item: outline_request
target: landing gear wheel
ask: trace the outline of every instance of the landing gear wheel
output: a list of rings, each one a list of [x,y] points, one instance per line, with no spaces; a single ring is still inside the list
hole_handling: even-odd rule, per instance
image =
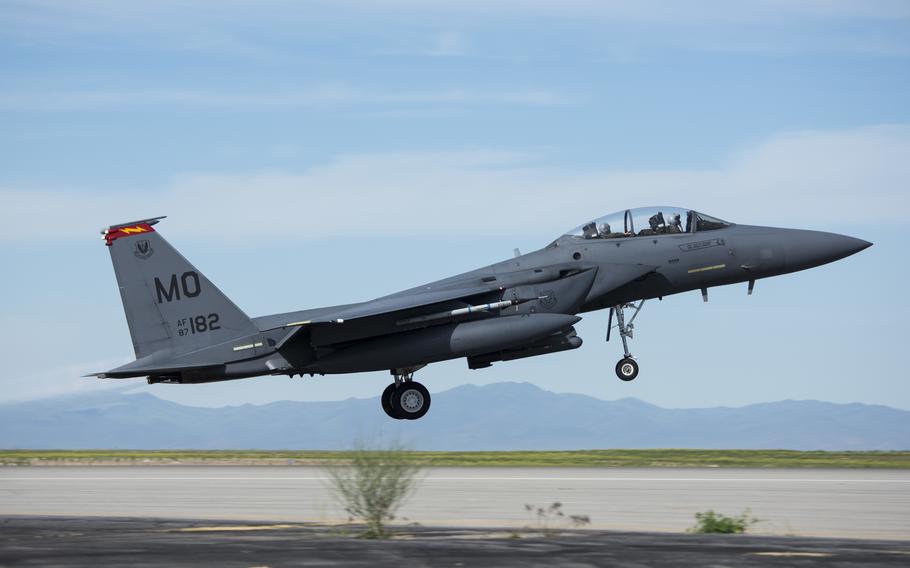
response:
[[[395,382],[386,387],[381,396],[381,403],[383,411],[390,417],[398,420],[399,418],[392,407],[392,395],[396,387]]]
[[[430,407],[431,399],[429,392],[422,384],[414,381],[407,381],[400,384],[393,392],[390,397],[392,410],[396,418],[403,419],[414,420],[420,418],[426,414]]]
[[[639,367],[637,363],[634,359],[628,357],[620,360],[617,364],[615,368],[616,375],[623,381],[631,381],[636,378],[639,372]]]

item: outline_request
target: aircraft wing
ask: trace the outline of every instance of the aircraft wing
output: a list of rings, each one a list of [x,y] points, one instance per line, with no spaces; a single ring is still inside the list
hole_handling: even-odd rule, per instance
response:
[[[285,327],[292,327],[324,323],[342,323],[347,321],[408,310],[445,302],[470,299],[478,296],[501,292],[498,285],[474,285],[472,286],[458,286],[441,289],[431,289],[420,292],[414,292],[407,295],[400,293],[361,303],[285,313],[257,318],[253,320],[263,331]]]
[[[444,280],[361,303],[335,306],[272,315],[251,319],[260,332],[288,331],[275,345],[285,357],[293,356],[295,348],[291,343],[301,338],[304,351],[309,351],[311,347],[332,346],[449,321],[471,319],[485,312],[514,307],[518,312],[533,311],[538,301],[558,297],[561,306],[579,306],[593,286],[601,293],[606,289],[615,289],[656,269],[652,266],[629,264],[587,266],[575,264],[501,274],[475,273]],[[191,354],[179,361],[161,351],[105,373],[93,375],[102,378],[121,378],[150,375],[166,375],[178,372],[196,374],[202,379],[223,364],[196,360]]]
[[[513,273],[494,274],[475,272],[406,290],[365,302],[285,313],[253,318],[254,322],[262,331],[319,324],[332,324],[398,312],[406,312],[437,304],[452,302],[494,301],[501,298],[504,290],[518,288],[525,289],[529,285],[558,281],[581,272],[596,270],[595,265],[587,266],[574,263],[569,265],[535,269]],[[617,288],[656,269],[656,266],[637,264],[616,263],[600,270],[597,276],[597,288],[600,293]]]

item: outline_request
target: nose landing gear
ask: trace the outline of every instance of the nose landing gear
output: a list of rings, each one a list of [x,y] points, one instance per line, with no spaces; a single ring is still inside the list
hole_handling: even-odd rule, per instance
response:
[[[611,331],[613,327],[613,317],[615,312],[617,323],[616,327],[620,335],[623,344],[624,356],[616,365],[615,370],[617,377],[624,381],[630,381],[636,378],[639,372],[639,366],[629,351],[627,339],[633,338],[634,325],[634,321],[646,301],[641,299],[637,304],[633,303],[621,304],[610,308],[609,320],[606,341],[610,340]],[[633,309],[634,311],[631,318],[626,323],[624,309]]]
[[[431,401],[430,393],[422,384],[413,380],[413,374],[419,368],[394,369],[390,372],[394,375],[395,382],[387,386],[381,397],[382,408],[389,417],[397,419],[415,420],[425,415],[429,409]]]

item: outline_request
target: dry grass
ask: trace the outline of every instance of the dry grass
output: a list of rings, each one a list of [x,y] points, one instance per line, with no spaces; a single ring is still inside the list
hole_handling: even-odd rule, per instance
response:
[[[643,450],[527,451],[501,452],[411,452],[410,456],[422,466],[429,467],[725,467],[744,468],[910,468],[910,452],[843,452],[767,450],[718,450],[651,449]],[[0,465],[164,465],[173,464],[200,465],[327,465],[349,462],[352,454],[341,451],[191,451],[96,450],[74,451],[46,450],[0,450]]]

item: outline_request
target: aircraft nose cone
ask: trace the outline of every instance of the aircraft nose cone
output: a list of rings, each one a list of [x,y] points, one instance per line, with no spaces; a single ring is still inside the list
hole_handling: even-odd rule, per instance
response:
[[[789,270],[800,270],[817,266],[839,260],[868,248],[872,243],[864,240],[838,234],[815,231],[796,230],[788,233],[785,243],[785,253],[786,263]]]

